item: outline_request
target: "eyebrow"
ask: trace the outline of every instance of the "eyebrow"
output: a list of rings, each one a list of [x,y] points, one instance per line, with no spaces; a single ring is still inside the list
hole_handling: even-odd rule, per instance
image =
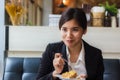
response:
[[[80,28],[78,27],[72,27],[75,28]]]
[[[75,28],[80,28],[78,26],[76,27],[72,27]],[[61,28],[65,28],[67,27],[63,27]]]

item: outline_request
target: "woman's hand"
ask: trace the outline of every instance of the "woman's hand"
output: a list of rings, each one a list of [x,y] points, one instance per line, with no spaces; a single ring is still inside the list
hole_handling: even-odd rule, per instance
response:
[[[64,67],[65,62],[64,61],[62,58],[62,57],[61,53],[56,53],[53,61],[53,65],[55,70],[53,72],[53,77],[57,74],[61,73]]]
[[[81,75],[77,76],[77,79],[84,80],[88,77],[87,76],[86,74],[79,74]]]

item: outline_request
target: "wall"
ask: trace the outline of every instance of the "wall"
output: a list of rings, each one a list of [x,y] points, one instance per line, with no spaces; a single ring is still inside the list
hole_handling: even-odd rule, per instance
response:
[[[43,14],[42,21],[43,19],[42,24],[42,25],[47,26],[49,25],[49,14],[53,13],[52,12],[52,0],[43,0],[43,12],[42,16]]]
[[[9,51],[8,56],[11,57],[37,57],[41,56],[41,54],[45,49],[48,43],[56,42],[61,40],[60,33],[58,27],[46,27],[48,26],[40,27],[27,27],[21,26],[19,27],[15,26],[17,27],[10,26],[9,29]],[[88,31],[86,35],[82,36],[84,37],[82,38],[90,44],[101,49],[103,53],[103,57],[106,58],[120,58],[120,34],[120,28],[114,28],[92,27],[88,27]]]
[[[5,39],[5,35],[4,22],[4,0],[0,0],[0,7],[1,5],[0,10],[0,17],[1,15],[0,20],[0,80],[2,80],[2,76],[3,68],[3,62],[4,52],[5,48],[4,50],[5,44],[4,46],[5,42],[4,43]]]

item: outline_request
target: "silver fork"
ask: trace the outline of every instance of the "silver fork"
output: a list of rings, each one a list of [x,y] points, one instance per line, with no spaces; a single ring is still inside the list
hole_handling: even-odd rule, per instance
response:
[[[67,63],[70,70],[73,70],[68,61],[68,59],[67,61],[64,57],[63,60]]]

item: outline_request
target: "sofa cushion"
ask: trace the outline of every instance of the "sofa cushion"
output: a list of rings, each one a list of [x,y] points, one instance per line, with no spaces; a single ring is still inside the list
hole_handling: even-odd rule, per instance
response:
[[[23,58],[18,58],[20,59],[16,58],[7,58],[5,67],[4,80],[22,80],[23,66]]]
[[[39,66],[41,63],[41,58],[16,58],[8,57],[7,59],[6,57],[6,62],[5,69],[4,73],[3,80],[35,80],[38,70]],[[119,70],[120,66],[120,60],[118,59],[104,59],[104,65],[105,69],[104,76],[104,80],[120,80],[120,68]]]
[[[40,59],[38,58],[25,58],[23,64],[23,70],[24,72],[23,73],[22,80],[35,80],[38,70],[40,62]]]
[[[35,80],[38,70],[39,66],[41,63],[40,62],[41,58],[7,58],[6,61],[5,69],[4,73],[3,80]]]
[[[118,59],[104,59],[104,65],[105,69],[104,76],[104,80],[120,80],[120,60]]]

